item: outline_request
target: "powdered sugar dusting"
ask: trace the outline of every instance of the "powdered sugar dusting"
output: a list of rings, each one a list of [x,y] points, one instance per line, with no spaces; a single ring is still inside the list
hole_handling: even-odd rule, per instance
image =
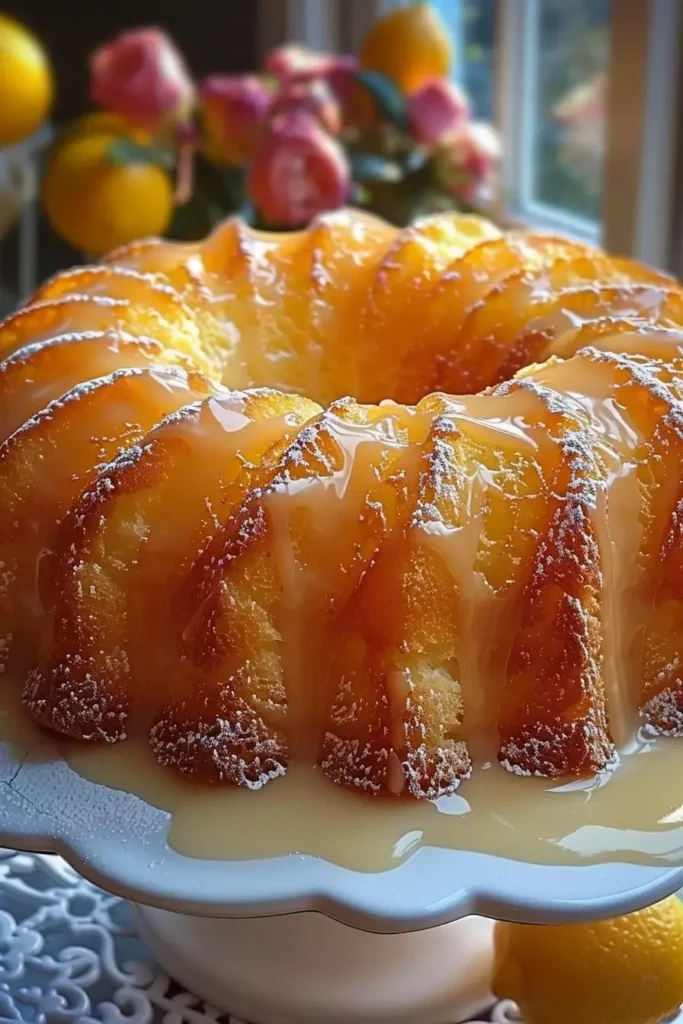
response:
[[[245,704],[232,709],[231,717],[224,717],[219,711],[214,718],[199,721],[194,717],[187,718],[184,708],[172,707],[154,724],[150,732],[150,742],[158,760],[181,773],[189,773],[196,776],[200,762],[199,774],[212,780],[240,785],[253,790],[258,790],[269,781],[283,775],[286,769],[286,752],[276,738],[268,733],[262,721]]]
[[[103,264],[86,267],[75,267],[59,273],[49,280],[36,294],[31,304],[42,301],[47,296],[59,296],[65,294],[83,294],[75,291],[79,287],[87,290],[87,294],[92,295],[92,287],[106,287],[113,281],[122,280],[126,282],[134,282],[166,296],[172,300],[178,300],[177,292],[168,284],[151,274],[144,273],[132,267]]]
[[[150,371],[145,368],[134,367],[116,370],[112,374],[82,382],[71,389],[66,394],[55,399],[34,416],[24,422],[0,447],[0,460],[4,457],[7,450],[19,443],[26,434],[52,419],[65,408],[106,387],[121,379],[130,379],[147,375]],[[169,384],[186,382],[187,376],[183,370],[173,367],[160,366],[154,369],[154,373],[162,380],[166,379]]]
[[[559,324],[586,344],[572,358],[539,364],[481,396],[486,406],[442,398],[379,420],[349,399],[337,402],[288,441],[244,462],[245,489],[227,526],[212,506],[218,541],[204,542],[197,560],[204,574],[195,589],[208,604],[192,610],[194,628],[206,630],[195,646],[212,665],[194,664],[216,683],[202,715],[178,705],[158,719],[150,736],[159,760],[191,774],[200,761],[215,778],[256,789],[285,772],[288,756],[284,743],[218,672],[221,653],[208,637],[220,604],[226,649],[250,651],[247,624],[259,622],[261,591],[277,581],[281,594],[269,610],[271,630],[302,580],[322,575],[306,559],[316,531],[345,553],[346,515],[357,532],[348,554],[339,554],[339,593],[329,603],[329,658],[341,658],[347,644],[357,644],[360,662],[377,676],[364,688],[343,675],[325,730],[323,768],[339,782],[375,793],[386,789],[431,799],[452,791],[470,771],[470,755],[456,728],[442,736],[435,694],[420,692],[405,663],[417,655],[455,692],[460,685],[467,627],[488,638],[481,616],[503,603],[479,562],[509,560],[510,624],[512,654],[524,717],[505,736],[501,757],[512,772],[544,774],[608,767],[615,762],[604,695],[606,615],[613,579],[605,565],[605,523],[612,484],[625,470],[624,438],[641,432],[640,414],[656,419],[657,458],[665,457],[667,437],[683,440],[683,411],[677,385],[680,366],[638,355],[636,334],[630,333],[628,354],[591,346],[591,323],[603,339],[611,295],[617,316],[631,315],[676,322],[678,291],[627,279],[626,271],[572,243],[552,251],[530,238],[527,259],[496,267],[496,253],[506,254],[505,240],[489,248],[484,277],[472,272],[477,288],[471,297],[460,255],[500,233],[477,219],[454,217],[424,219],[375,248],[369,275],[357,275],[362,291],[343,300],[361,321],[358,339],[340,339],[359,348],[379,383],[393,380],[393,359],[409,361],[436,281],[463,304],[456,312],[465,325],[435,363],[446,374],[467,346],[498,360],[489,379],[499,380],[535,331],[542,359]],[[66,271],[44,286],[33,303],[0,326],[5,338],[40,338],[5,360],[4,368],[27,363],[43,348],[99,338],[158,345],[154,340],[120,332],[77,331],[48,336],[78,306],[119,307],[167,336],[169,324],[197,339],[198,351],[214,351],[227,305],[225,282],[240,281],[230,301],[268,303],[269,330],[306,332],[306,323],[284,324],[278,320],[278,282],[300,272],[308,309],[315,342],[305,347],[312,367],[297,365],[298,379],[317,382],[313,348],[340,343],[325,337],[328,295],[336,296],[326,247],[348,228],[350,246],[362,244],[356,216],[346,211],[317,221],[302,239],[298,262],[284,251],[276,236],[262,236],[235,221],[218,228],[205,248],[142,242],[115,252],[104,266]],[[57,681],[35,669],[25,691],[36,714],[73,731],[80,713],[89,736],[123,731],[123,704],[89,668],[73,662]],[[452,560],[451,586],[462,599],[455,639],[426,641],[423,636],[429,608],[454,598],[437,573],[411,576],[420,553],[412,532],[436,537]],[[0,448],[0,457],[33,429],[114,379],[148,372],[130,367],[78,385],[22,425]],[[106,520],[106,497],[123,471],[140,463],[150,436],[109,461],[76,507],[82,512],[92,499]],[[677,736],[682,730],[675,686],[661,689],[644,710]],[[531,558],[492,496],[506,493],[510,509],[535,501],[540,513],[526,529]],[[264,561],[242,573],[240,599],[251,600],[251,615],[231,616],[229,574],[258,550]],[[309,536],[298,537],[288,517],[326,489],[336,497],[322,505],[325,523],[309,515]],[[377,447],[353,518],[346,490],[370,445]],[[283,577],[283,544],[275,539],[275,505],[282,512],[292,570],[291,586]],[[193,402],[167,415],[156,430],[198,418],[203,402]],[[407,580],[424,601],[423,621],[408,628]],[[333,631],[355,601],[364,609],[355,635]],[[544,659],[543,627],[564,641],[564,653]],[[664,555],[676,549],[680,539],[674,508]],[[229,345],[259,347],[262,339],[237,331]],[[245,410],[252,399],[275,400],[275,393],[263,387],[245,393]],[[129,654],[124,646],[103,654],[123,666]],[[607,280],[583,281],[592,260]],[[155,370],[161,382],[181,380],[181,371]],[[0,638],[0,672],[13,637]],[[299,603],[310,603],[325,588],[316,583]],[[542,690],[524,692],[521,679],[532,676]],[[488,452],[479,435],[499,431]],[[596,388],[592,375],[610,381],[603,395]],[[528,492],[514,488],[525,472],[530,479]],[[341,443],[337,420],[355,437]],[[251,687],[250,662],[242,668]],[[536,323],[539,309],[550,322]],[[472,566],[453,565],[472,556]]]

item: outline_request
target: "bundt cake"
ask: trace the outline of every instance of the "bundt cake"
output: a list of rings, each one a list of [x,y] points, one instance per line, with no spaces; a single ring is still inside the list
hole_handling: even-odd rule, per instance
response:
[[[530,232],[505,233],[478,217],[439,214],[400,231],[357,211],[323,215],[304,232],[270,236],[228,219],[200,244],[142,241],[113,253],[99,265],[59,274],[0,327],[0,668],[23,686],[23,700],[40,724],[79,740],[111,742],[145,734],[159,761],[197,779],[258,788],[300,760],[316,764],[335,782],[364,790],[432,798],[453,791],[476,765],[497,758],[514,773],[554,776],[609,769],[642,724],[659,733],[683,736],[683,292],[670,277],[573,241]]]

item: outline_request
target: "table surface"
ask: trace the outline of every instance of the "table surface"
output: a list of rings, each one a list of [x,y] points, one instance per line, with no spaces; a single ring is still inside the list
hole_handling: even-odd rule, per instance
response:
[[[0,849],[0,1024],[19,1021],[28,1024],[49,1024],[53,1022],[75,1022],[79,1024],[216,1024],[244,1024],[184,991],[159,968],[137,933],[129,904],[101,890],[79,876],[61,858],[50,855],[28,855]],[[495,1024],[522,1024],[514,1003],[498,1003],[489,1020]],[[683,1024],[683,1014],[676,1020]]]

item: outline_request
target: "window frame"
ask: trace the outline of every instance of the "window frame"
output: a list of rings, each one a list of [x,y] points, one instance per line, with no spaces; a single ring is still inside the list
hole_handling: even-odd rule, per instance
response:
[[[650,264],[667,269],[674,269],[674,213],[677,160],[683,141],[682,125],[678,109],[680,91],[682,10],[678,0],[611,0],[617,12],[613,20],[614,51],[611,62],[605,183],[605,244],[609,250],[635,256]],[[640,71],[646,87],[641,90],[634,67]],[[625,161],[630,165],[631,174],[624,177]]]
[[[534,201],[530,196],[528,171],[523,170],[531,151],[529,140],[533,107],[530,97],[533,90],[533,62],[524,59],[527,48],[534,44],[539,0],[497,0],[497,57],[495,69],[496,118],[503,145],[503,211],[517,221],[573,235],[584,240],[601,243],[611,251],[671,270],[674,265],[673,211],[676,161],[683,135],[677,114],[681,51],[681,7],[678,0],[612,0],[603,186],[603,217],[600,225],[555,207]]]
[[[500,213],[508,220],[524,225],[531,225],[545,231],[556,231],[595,244],[600,242],[602,231],[599,223],[533,197],[533,147],[532,143],[538,61],[525,58],[529,50],[538,47],[538,24],[539,0],[524,0],[523,5],[511,0],[497,0],[496,15],[494,70],[495,122],[501,137],[502,148]]]
[[[340,29],[340,0],[259,0],[258,23],[259,38],[258,48],[262,56],[273,46],[285,43],[301,43],[315,49],[324,50],[341,49],[343,45]],[[373,17],[378,16],[373,11]]]

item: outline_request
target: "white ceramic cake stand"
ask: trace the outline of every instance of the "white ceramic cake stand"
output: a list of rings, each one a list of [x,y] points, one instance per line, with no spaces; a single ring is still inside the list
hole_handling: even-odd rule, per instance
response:
[[[135,902],[142,932],[164,968],[190,990],[243,1018],[262,1024],[453,1024],[481,1012],[490,1000],[489,985],[492,922],[495,918],[540,923],[586,920],[629,912],[662,898],[683,886],[683,867],[665,868],[621,863],[579,866],[541,866],[470,852],[425,848],[393,870],[373,875],[352,871],[313,857],[297,856],[238,862],[197,860],[181,856],[167,845],[169,816],[133,796],[93,784],[76,775],[54,750],[30,750],[20,754],[5,743],[0,745],[0,843],[27,851],[57,852],[93,882]]]

